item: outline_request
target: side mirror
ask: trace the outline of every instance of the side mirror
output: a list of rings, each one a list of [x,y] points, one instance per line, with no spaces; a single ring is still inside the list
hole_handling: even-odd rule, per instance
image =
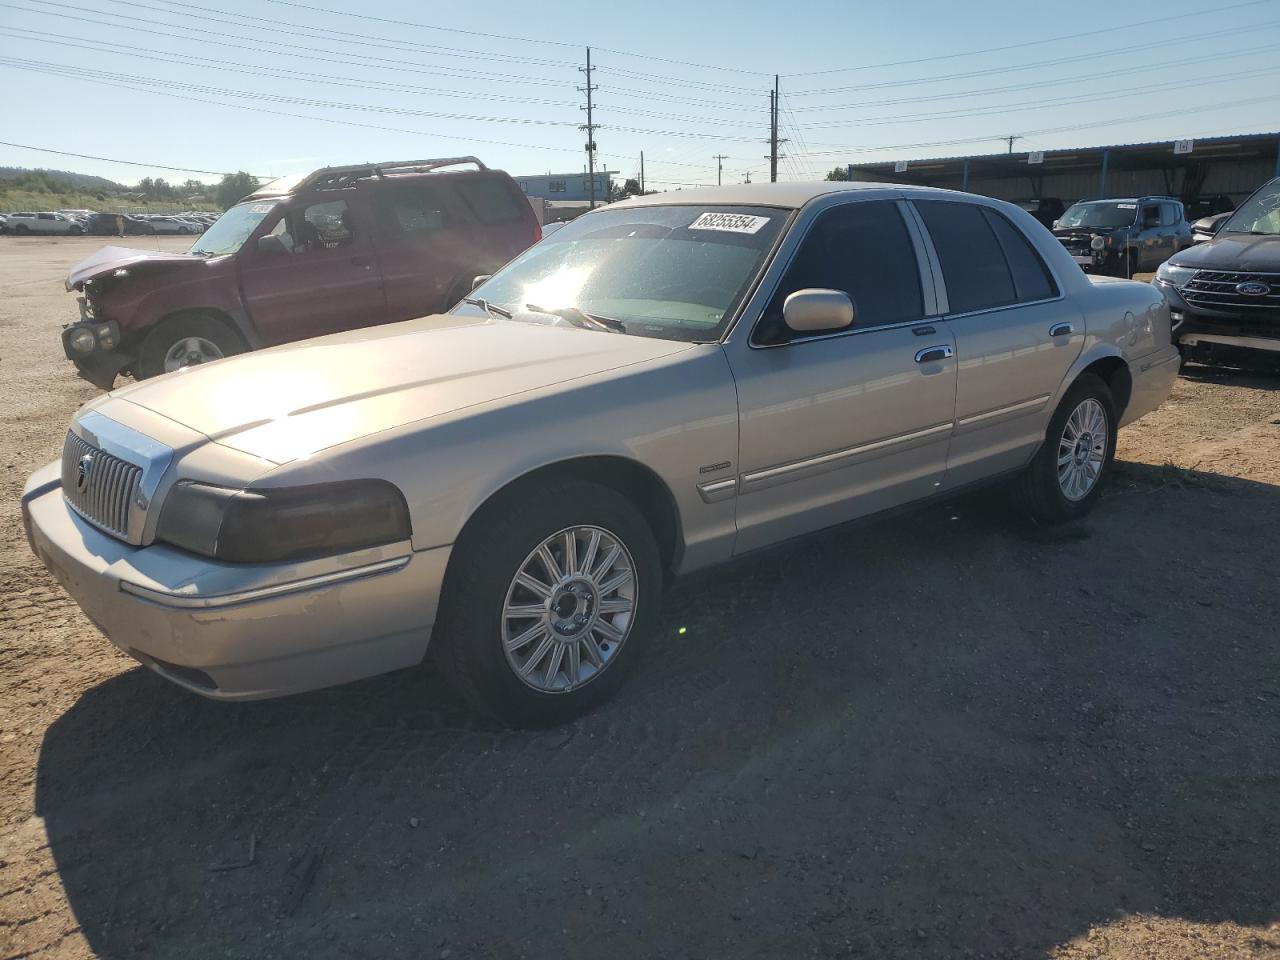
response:
[[[856,313],[854,303],[845,292],[830,289],[810,288],[794,292],[785,299],[783,309],[784,321],[791,330],[798,332],[815,332],[844,329],[852,325]]]
[[[473,278],[471,289],[474,290],[482,284],[491,278],[492,275],[478,275]]]
[[[269,234],[258,239],[257,244],[257,248],[260,253],[268,255],[282,255],[289,254],[291,250],[281,235]]]
[[[1154,215],[1150,215],[1143,218],[1142,225],[1145,228],[1155,227],[1160,225],[1160,219],[1158,214]]]

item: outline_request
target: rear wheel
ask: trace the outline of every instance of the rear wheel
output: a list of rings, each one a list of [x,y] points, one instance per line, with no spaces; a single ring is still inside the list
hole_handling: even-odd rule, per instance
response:
[[[469,527],[451,562],[441,614],[435,632],[442,664],[456,686],[482,714],[519,726],[542,726],[568,721],[611,696],[638,662],[661,605],[662,576],[656,540],[642,513],[620,493],[598,484],[569,479],[519,487],[491,506]]]
[[[1091,374],[1083,374],[1069,389],[1051,419],[1045,440],[1033,461],[1016,481],[1016,492],[1023,510],[1035,521],[1057,523],[1081,518],[1090,510],[1099,496],[1102,484],[1114,457],[1116,434],[1116,421],[1112,394],[1103,380]]]
[[[155,327],[143,341],[134,370],[137,379],[145,379],[244,352],[248,348],[242,338],[222,319],[211,314],[193,313],[170,318]]]

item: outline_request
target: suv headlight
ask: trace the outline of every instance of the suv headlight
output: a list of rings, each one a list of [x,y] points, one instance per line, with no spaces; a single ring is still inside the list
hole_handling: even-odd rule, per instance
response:
[[[156,539],[201,555],[228,562],[263,563],[308,559],[407,540],[412,536],[409,512],[404,496],[393,483],[375,478],[300,486],[238,490],[191,481],[178,481],[163,502]]]
[[[1107,245],[1107,238],[1100,235],[1094,235],[1090,242],[1090,248],[1095,251],[1102,251]]]
[[[1156,279],[1175,287],[1180,288],[1193,278],[1197,269],[1173,265],[1167,261],[1159,266],[1156,273]]]

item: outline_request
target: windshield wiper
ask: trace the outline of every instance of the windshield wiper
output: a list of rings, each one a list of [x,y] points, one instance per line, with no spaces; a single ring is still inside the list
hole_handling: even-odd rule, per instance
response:
[[[479,307],[487,313],[501,317],[505,319],[511,319],[512,315],[510,311],[490,303],[485,299],[477,297],[463,297],[462,302]]]
[[[601,329],[619,333],[627,333],[627,328],[624,322],[613,318],[599,315],[588,314],[576,307],[550,308],[544,308],[528,302],[526,308],[535,312],[562,317],[575,325],[585,329]]]

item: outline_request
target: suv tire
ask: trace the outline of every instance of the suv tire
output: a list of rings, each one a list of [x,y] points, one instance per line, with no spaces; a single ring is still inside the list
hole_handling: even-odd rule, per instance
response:
[[[1020,507],[1033,521],[1052,524],[1079,519],[1091,510],[1098,497],[1114,457],[1117,427],[1112,394],[1105,382],[1093,374],[1082,374],[1067,391],[1050,421],[1043,444],[1030,464],[1015,481],[1015,495]]]
[[[247,345],[241,336],[226,322],[214,314],[197,312],[170,317],[153,328],[143,341],[133,370],[137,380],[148,379],[179,368],[238,354],[247,351]],[[175,364],[175,353],[185,344],[188,361]]]
[[[656,540],[644,515],[629,499],[611,488],[574,478],[519,485],[485,508],[454,549],[435,632],[439,662],[454,685],[482,715],[516,726],[546,726],[567,722],[612,696],[638,662],[660,612],[663,577]],[[556,578],[543,556],[545,552],[560,575]]]

